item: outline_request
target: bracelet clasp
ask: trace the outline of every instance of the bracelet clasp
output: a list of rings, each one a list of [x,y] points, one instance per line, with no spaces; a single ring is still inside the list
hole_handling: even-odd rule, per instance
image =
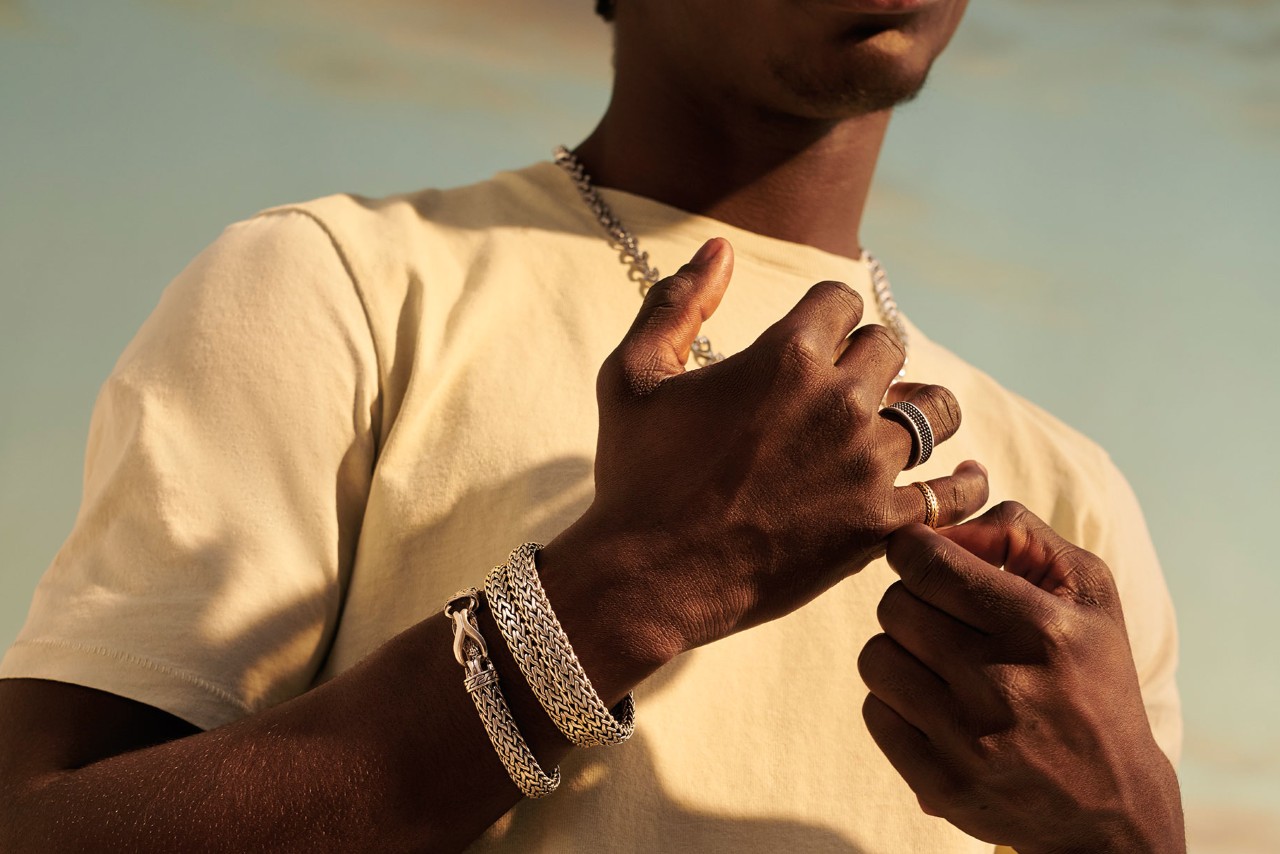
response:
[[[477,673],[482,669],[481,661],[488,659],[487,644],[476,623],[475,613],[479,607],[478,589],[468,588],[457,593],[449,599],[444,608],[444,615],[454,621],[454,637],[453,650],[458,663],[468,668],[468,672]],[[467,649],[468,641],[472,644],[474,654],[469,654]]]

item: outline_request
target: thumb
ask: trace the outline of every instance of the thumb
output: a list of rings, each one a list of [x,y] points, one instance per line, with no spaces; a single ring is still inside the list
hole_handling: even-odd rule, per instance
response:
[[[983,515],[964,524],[937,531],[942,535],[994,566],[1000,566],[1048,592],[1093,604],[1106,604],[1113,598],[1114,584],[1109,568],[1097,556],[1067,541],[1048,524],[1017,502],[1005,501]]]
[[[703,323],[714,312],[727,288],[732,273],[733,253],[730,244],[722,238],[712,238],[701,247],[691,260],[674,274],[655,283],[649,290],[635,320],[615,353],[626,386],[634,393],[647,394],[669,377],[684,373],[691,347]]]

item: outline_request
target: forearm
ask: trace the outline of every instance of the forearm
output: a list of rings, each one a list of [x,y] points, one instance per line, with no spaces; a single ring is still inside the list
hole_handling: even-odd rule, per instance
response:
[[[218,729],[105,759],[77,769],[53,770],[31,777],[6,792],[3,850],[46,850],[457,850],[476,838],[520,798],[488,740],[473,704],[462,685],[463,671],[452,655],[450,623],[438,614],[401,633],[348,672],[295,699]],[[580,562],[543,560],[547,591],[601,695],[611,704],[662,662],[628,639],[627,609],[615,607],[575,581],[593,576]],[[486,608],[481,610],[481,625],[514,718],[544,769],[556,765],[570,748],[539,707],[512,660]],[[618,619],[603,623],[593,616],[602,608]]]

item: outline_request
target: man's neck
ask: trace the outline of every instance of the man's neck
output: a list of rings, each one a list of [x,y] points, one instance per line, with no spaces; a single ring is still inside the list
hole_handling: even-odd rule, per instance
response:
[[[831,123],[763,115],[718,104],[712,111],[687,99],[653,98],[643,86],[629,92],[624,81],[619,81],[606,116],[576,151],[597,184],[629,192],[761,234],[808,245],[852,258],[860,258],[859,226],[890,115],[887,111]]]

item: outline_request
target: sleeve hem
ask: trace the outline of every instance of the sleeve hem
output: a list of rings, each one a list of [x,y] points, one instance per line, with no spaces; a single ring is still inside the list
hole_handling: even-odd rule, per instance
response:
[[[204,730],[212,729],[251,714],[253,710],[230,691],[194,674],[135,655],[110,649],[55,639],[33,639],[16,642],[0,662],[0,678],[34,678],[70,683],[110,693],[153,706],[183,719]]]

